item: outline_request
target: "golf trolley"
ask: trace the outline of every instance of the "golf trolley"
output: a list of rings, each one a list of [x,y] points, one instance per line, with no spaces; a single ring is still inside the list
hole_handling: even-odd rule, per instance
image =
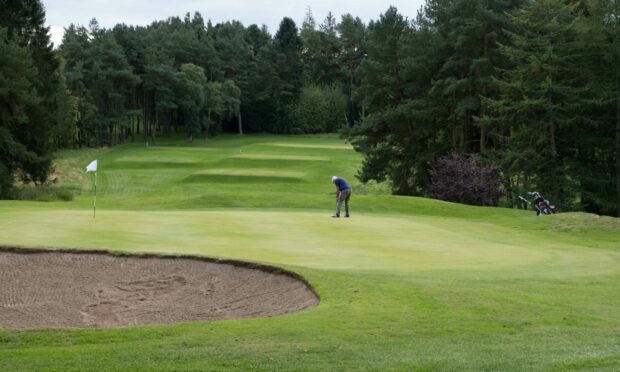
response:
[[[538,216],[542,214],[546,215],[555,214],[557,213],[557,208],[546,199],[540,195],[540,193],[536,192],[526,192],[533,200],[533,202],[528,201],[528,200],[521,196],[518,198],[523,201],[529,205],[533,205],[536,210],[536,215]]]

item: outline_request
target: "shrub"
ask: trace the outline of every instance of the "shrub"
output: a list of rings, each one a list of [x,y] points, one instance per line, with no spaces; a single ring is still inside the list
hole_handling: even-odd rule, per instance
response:
[[[17,190],[16,197],[19,200],[26,200],[46,202],[62,200],[63,201],[72,201],[74,196],[73,192],[67,188],[49,185],[50,184],[44,184],[42,185],[25,185]]]
[[[487,206],[497,206],[499,200],[504,193],[502,187],[500,170],[499,166],[494,164],[486,165],[475,158],[455,153],[452,153],[439,159],[435,167],[431,172],[431,183],[428,190],[431,197],[443,200],[465,204]]]
[[[65,201],[72,201],[74,196],[74,194],[69,190],[63,188],[61,189],[57,189],[55,193],[56,197],[60,200]]]

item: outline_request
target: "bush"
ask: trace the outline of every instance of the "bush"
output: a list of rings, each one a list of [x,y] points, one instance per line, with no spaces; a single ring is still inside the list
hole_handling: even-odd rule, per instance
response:
[[[69,190],[62,188],[56,190],[55,194],[58,199],[64,201],[72,201],[74,196],[73,192],[72,192]]]
[[[74,196],[73,192],[67,188],[49,185],[48,184],[34,186],[30,185],[25,185],[17,190],[16,197],[19,200],[26,200],[46,202],[62,200],[60,201],[72,201]]]
[[[471,205],[490,206],[497,206],[500,198],[504,195],[501,180],[500,167],[494,164],[488,165],[483,164],[474,157],[469,157],[455,153],[452,153],[439,159],[435,167],[431,172],[431,183],[428,190],[430,196],[437,199]]]
[[[387,181],[385,182],[379,183],[374,180],[370,180],[365,183],[353,183],[352,188],[355,195],[390,195],[392,187],[391,183]]]

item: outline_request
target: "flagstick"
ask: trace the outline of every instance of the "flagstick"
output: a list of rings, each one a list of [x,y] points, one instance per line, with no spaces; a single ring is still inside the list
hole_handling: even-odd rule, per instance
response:
[[[93,213],[93,218],[95,218],[96,212],[96,204],[97,186],[97,173],[95,170],[95,178],[94,195]]]

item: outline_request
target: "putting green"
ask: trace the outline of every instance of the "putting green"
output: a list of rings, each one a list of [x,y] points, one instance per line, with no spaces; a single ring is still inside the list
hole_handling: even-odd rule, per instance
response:
[[[620,366],[620,227],[619,221],[576,212],[538,218],[530,211],[472,207],[426,199],[390,196],[382,185],[359,185],[354,176],[360,164],[360,157],[335,136],[226,136],[208,141],[161,140],[158,146],[144,148],[137,144],[102,150],[62,151],[56,165],[60,183],[80,190],[73,202],[0,201],[0,245],[190,254],[255,261],[283,267],[305,276],[321,296],[320,306],[294,314],[272,318],[98,330],[45,330],[22,332],[0,330],[0,370],[144,370],[394,370],[435,369],[470,370],[578,369],[617,370]],[[344,176],[353,183],[352,218],[330,219],[335,203],[331,175]],[[77,171],[94,159],[99,159],[97,218],[92,218],[92,176]],[[198,172],[201,179],[188,182]]]
[[[0,243],[32,247],[42,246],[76,248],[93,247],[136,252],[149,251],[168,253],[180,252],[203,255],[245,259],[274,264],[344,271],[367,271],[417,273],[424,271],[453,270],[529,272],[545,267],[551,271],[546,276],[571,277],[588,273],[575,268],[595,267],[600,274],[615,272],[619,257],[617,253],[599,249],[584,250],[582,246],[557,243],[550,239],[483,222],[469,222],[458,219],[426,216],[406,217],[368,215],[362,214],[350,219],[331,219],[328,212],[265,212],[248,210],[232,211],[164,211],[160,212],[102,211],[93,220],[91,211],[61,210],[42,211],[34,208],[21,208],[12,212],[2,225]],[[32,233],[32,224],[37,225],[37,234]]]

